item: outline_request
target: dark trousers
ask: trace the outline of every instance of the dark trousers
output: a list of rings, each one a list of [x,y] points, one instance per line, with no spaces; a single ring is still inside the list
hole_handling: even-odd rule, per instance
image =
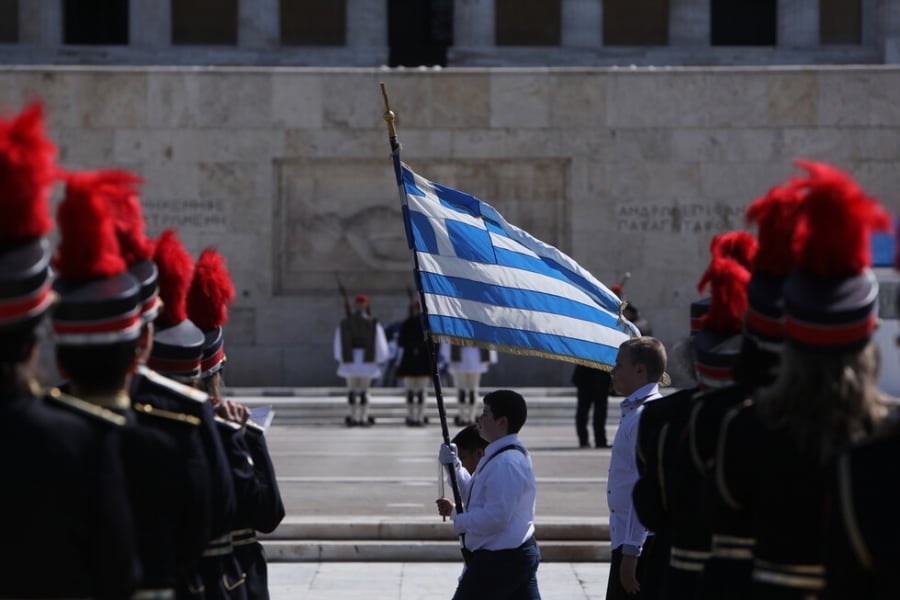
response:
[[[452,600],[541,600],[536,574],[540,561],[540,552],[537,544],[533,543],[516,549],[495,551],[479,550],[471,553],[467,560],[464,572]]]
[[[661,558],[654,553],[655,547],[655,536],[650,536],[645,543],[638,561],[636,572],[636,576],[641,588],[639,594],[628,594],[621,585],[620,572],[623,557],[621,545],[612,551],[609,577],[606,600],[656,600],[660,595],[661,566]]]
[[[594,442],[596,447],[603,447],[608,445],[605,428],[608,409],[608,400],[612,378],[608,372],[590,369],[588,373],[577,378],[576,389],[577,404],[575,421],[577,435],[581,446],[589,446],[587,423],[590,412],[593,407],[592,427],[594,434]]]

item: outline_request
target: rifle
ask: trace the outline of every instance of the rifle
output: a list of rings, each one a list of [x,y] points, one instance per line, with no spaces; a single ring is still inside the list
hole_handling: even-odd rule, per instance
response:
[[[339,276],[335,272],[335,277],[337,281],[339,293],[340,293],[343,299],[344,306],[345,312],[345,316],[350,316],[352,312],[350,301],[346,290],[341,281]]]

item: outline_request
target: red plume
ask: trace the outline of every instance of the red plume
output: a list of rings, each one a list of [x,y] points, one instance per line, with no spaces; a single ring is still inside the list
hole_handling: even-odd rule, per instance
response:
[[[708,313],[702,318],[701,327],[722,333],[737,333],[741,331],[744,314],[748,308],[747,287],[751,276],[749,271],[743,265],[731,258],[718,256],[714,258],[698,283],[698,289],[702,293],[708,284],[711,288],[710,307]]]
[[[756,258],[756,269],[780,277],[785,277],[794,267],[794,256],[792,252],[793,238],[798,225],[798,209],[802,200],[802,196],[796,182],[792,181],[772,188],[765,196],[755,200],[747,209],[745,214],[748,221],[756,223],[758,227],[759,249]]]
[[[66,186],[65,197],[57,209],[57,220],[60,230],[60,241],[54,263],[59,276],[64,280],[74,282],[85,282],[125,272],[126,266],[121,256],[106,198],[102,190],[102,174],[97,172],[65,173]]]
[[[127,171],[115,170],[103,171],[104,183],[104,189],[108,196],[110,204],[110,211],[114,220],[116,233],[123,257],[128,265],[144,260],[152,259],[154,248],[154,242],[145,236],[145,224],[136,186],[144,182],[141,178]]]
[[[3,216],[0,220],[0,238],[4,241],[20,241],[40,237],[52,230],[53,222],[50,214],[49,197],[57,175],[55,163],[56,146],[46,137],[43,116],[43,109],[41,103],[33,103],[14,119],[0,121],[0,208]]]
[[[212,248],[205,248],[201,254],[198,260],[187,300],[189,317],[202,331],[208,331],[223,326],[227,319],[227,307],[234,301],[235,291],[230,276],[225,266],[225,259]]]
[[[188,314],[195,325],[204,331],[208,331],[224,325],[228,318],[228,308],[234,300],[234,287],[231,282],[231,277],[225,267],[225,258],[213,248],[206,248],[200,255],[188,295]]]
[[[714,236],[710,245],[710,252],[713,257],[721,257],[730,258],[742,265],[746,269],[751,271],[754,267],[754,261],[758,248],[758,243],[755,237],[747,231],[730,231]]]
[[[872,264],[870,231],[891,231],[891,217],[875,199],[868,197],[849,175],[828,164],[816,162],[797,160],[796,164],[808,172],[808,177],[800,179],[794,184],[805,194],[801,205],[802,218],[798,220],[798,226],[794,244],[797,266],[820,276],[838,278],[856,275]]]
[[[194,269],[193,259],[176,236],[174,228],[163,231],[157,241],[153,259],[158,269],[160,296],[163,306],[157,320],[161,329],[179,324],[187,318],[186,303],[187,295]]]

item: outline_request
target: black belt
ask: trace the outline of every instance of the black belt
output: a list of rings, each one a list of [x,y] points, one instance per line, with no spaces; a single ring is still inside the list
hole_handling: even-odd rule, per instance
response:
[[[536,545],[536,541],[534,535],[532,535],[516,549],[525,549],[532,546]]]

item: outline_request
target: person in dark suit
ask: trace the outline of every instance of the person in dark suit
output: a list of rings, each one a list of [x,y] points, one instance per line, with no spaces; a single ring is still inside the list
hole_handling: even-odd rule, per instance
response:
[[[606,424],[608,409],[608,400],[612,384],[612,380],[609,372],[601,369],[596,369],[579,364],[575,366],[572,377],[572,382],[576,387],[576,397],[577,401],[575,421],[576,431],[580,448],[587,448],[591,446],[589,438],[587,425],[589,416],[593,408],[592,426],[595,448],[609,448],[606,432]]]
[[[437,349],[435,345],[426,339],[422,321],[420,300],[414,300],[410,307],[410,315],[401,326],[398,338],[399,365],[396,371],[396,376],[403,379],[406,392],[407,413],[406,422],[407,426],[422,426],[428,421],[423,414],[428,387],[435,369],[433,362],[436,357]]]

